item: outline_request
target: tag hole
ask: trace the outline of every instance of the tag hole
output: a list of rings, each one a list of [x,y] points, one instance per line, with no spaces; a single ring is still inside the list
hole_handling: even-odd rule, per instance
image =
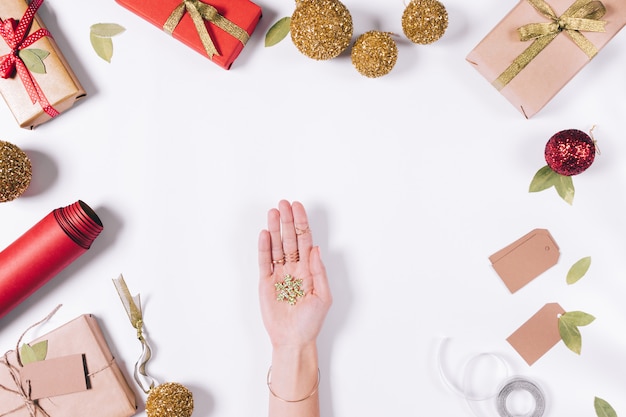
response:
[[[545,246],[545,251],[550,251],[550,247],[549,246]]]

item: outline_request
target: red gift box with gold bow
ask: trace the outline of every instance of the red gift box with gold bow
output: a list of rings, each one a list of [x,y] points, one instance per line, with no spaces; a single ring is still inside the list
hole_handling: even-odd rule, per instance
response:
[[[2,0],[0,4],[0,92],[21,127],[30,129],[53,118],[73,106],[78,99],[84,97],[86,93],[59,49],[53,37],[36,14],[44,0],[33,0],[29,2],[22,0]]]
[[[621,0],[521,0],[465,58],[506,98],[528,119],[541,110],[626,24],[626,2]]]
[[[150,0],[117,0],[118,3],[210,59],[224,69],[229,69],[244,47],[260,19],[262,12],[259,6],[248,0],[161,0],[157,2]]]

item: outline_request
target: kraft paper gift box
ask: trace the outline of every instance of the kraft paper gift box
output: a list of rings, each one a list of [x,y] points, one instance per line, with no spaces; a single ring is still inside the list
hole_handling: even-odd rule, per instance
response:
[[[224,69],[229,69],[244,47],[260,19],[262,14],[261,7],[248,0],[158,0],[116,0],[120,4],[198,52],[207,57]]]
[[[584,0],[521,0],[486,36],[465,58],[528,119],[541,110],[626,24],[626,2],[622,0],[604,0],[600,1]],[[529,38],[521,40],[521,34]]]
[[[20,127],[31,129],[47,121],[72,107],[78,99],[85,97],[86,93],[61,52],[53,38],[54,34],[43,35],[47,29],[36,13],[43,0],[31,0],[30,5],[24,0],[1,0],[0,5],[0,16],[2,27],[0,39],[0,92],[12,112]],[[40,70],[33,71],[27,67],[22,58],[24,53],[32,55],[33,51],[43,51],[50,54],[41,59],[45,73]],[[15,45],[10,45],[14,32],[19,32],[22,28],[27,29],[17,41]],[[28,19],[32,17],[32,24],[28,27]]]
[[[47,341],[47,353],[44,360],[19,366],[16,351],[10,351],[0,357],[0,415],[8,417],[29,417],[35,415],[48,415],[52,417],[129,417],[136,413],[136,405],[135,394],[126,381],[111,353],[96,319],[93,315],[82,315],[68,323],[29,343],[30,347],[41,341]],[[35,402],[28,402],[28,391]],[[20,395],[19,382],[24,390]]]

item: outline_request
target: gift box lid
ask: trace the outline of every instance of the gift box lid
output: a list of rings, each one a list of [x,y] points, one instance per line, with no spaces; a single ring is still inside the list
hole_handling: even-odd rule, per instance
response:
[[[229,69],[234,61],[243,49],[245,43],[208,19],[204,19],[203,25],[215,46],[218,54],[209,57],[201,40],[199,33],[189,12],[185,11],[172,32],[172,36],[203,55],[208,57],[215,63],[225,69]],[[192,2],[199,8],[209,5],[221,16],[245,32],[243,36],[251,36],[261,17],[262,13],[261,7],[249,0],[196,0]],[[178,7],[186,7],[185,3],[178,0],[162,0],[158,2],[151,0],[115,0],[121,5],[159,28],[163,31],[166,23]]]
[[[79,100],[85,97],[86,93],[52,36],[44,36],[25,49],[37,49],[50,53],[41,61],[45,67],[45,73],[39,73],[30,71],[30,75],[40,88],[45,98],[57,113],[62,113],[68,110]],[[40,102],[33,103],[23,82],[19,75],[15,74],[8,79],[0,78],[0,92],[14,116],[20,127],[31,129],[54,118],[45,112]],[[28,3],[23,0],[3,0],[0,4],[0,18],[4,20],[11,18],[17,20],[22,19],[28,7]],[[44,22],[35,14],[28,36],[45,27]],[[12,51],[5,41],[0,36],[0,58]]]
[[[558,33],[551,42],[503,87],[498,79],[516,59],[530,46],[533,41],[521,41],[518,28],[531,23],[549,23],[551,20],[539,13],[528,0],[521,0],[478,44],[467,56],[466,60],[470,63],[512,103],[525,117],[530,118],[538,112],[584,67],[592,60],[580,46],[575,43],[566,31]],[[626,24],[626,4],[621,0],[601,0],[607,12],[598,19],[605,22],[604,31],[579,31],[599,52]],[[560,16],[574,4],[575,0],[545,0],[556,16]],[[576,0],[584,3],[586,0]]]

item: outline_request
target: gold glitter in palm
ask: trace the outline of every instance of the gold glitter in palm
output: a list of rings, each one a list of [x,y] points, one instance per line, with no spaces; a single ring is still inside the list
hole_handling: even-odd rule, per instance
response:
[[[297,299],[303,297],[304,293],[302,289],[302,284],[303,280],[294,278],[291,274],[287,274],[282,282],[276,283],[275,284],[277,295],[277,301],[287,301],[291,305],[296,305]]]

